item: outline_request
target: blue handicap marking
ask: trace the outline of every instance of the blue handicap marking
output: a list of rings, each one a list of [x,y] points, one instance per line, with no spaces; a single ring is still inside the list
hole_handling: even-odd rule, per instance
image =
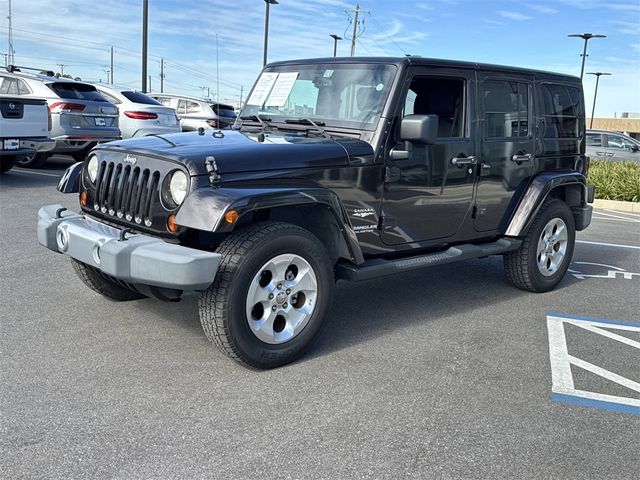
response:
[[[565,325],[569,324],[632,347],[637,348],[640,355],[640,342],[610,331],[614,330],[640,333],[640,323],[578,316],[556,312],[546,312],[549,341],[549,346],[552,380],[552,399],[559,402],[620,412],[640,416],[640,399],[606,394],[579,389],[575,388],[571,367],[573,365],[640,394],[640,383],[627,378],[611,371],[572,355],[568,351],[565,330]]]

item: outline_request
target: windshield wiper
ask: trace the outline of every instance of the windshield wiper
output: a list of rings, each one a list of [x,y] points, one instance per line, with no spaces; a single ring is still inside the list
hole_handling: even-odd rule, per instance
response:
[[[263,130],[265,130],[270,126],[269,124],[272,120],[271,118],[267,117],[261,117],[260,115],[252,114],[254,115],[249,115],[241,116],[240,118],[241,122],[239,128],[241,128],[244,120],[255,121],[259,123],[262,127]]]
[[[311,118],[303,117],[305,118],[293,119],[285,119],[285,123],[289,124],[293,124],[310,125],[314,127],[318,133],[322,135],[327,138],[331,138],[330,135],[321,127],[326,125],[326,123],[320,121],[315,123]]]

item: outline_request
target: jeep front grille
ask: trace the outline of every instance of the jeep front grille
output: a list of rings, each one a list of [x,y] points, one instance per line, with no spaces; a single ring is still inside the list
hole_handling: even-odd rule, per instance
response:
[[[100,165],[95,184],[96,186],[94,201],[94,209],[99,212],[120,218],[150,227],[152,223],[151,215],[154,202],[158,202],[160,186],[160,172],[127,164],[102,161]]]

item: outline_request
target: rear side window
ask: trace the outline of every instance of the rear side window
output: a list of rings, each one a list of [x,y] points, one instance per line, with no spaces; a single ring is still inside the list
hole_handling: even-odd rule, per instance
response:
[[[528,84],[514,81],[491,81],[484,82],[484,96],[485,126],[486,138],[526,137],[529,133],[528,122],[529,103]]]
[[[186,113],[188,114],[193,113],[197,113],[202,111],[202,108],[200,104],[196,102],[190,101],[188,101],[186,105]]]
[[[179,100],[178,103],[177,108],[176,110],[178,114],[185,114],[186,112],[186,101],[184,100]]]
[[[601,146],[602,144],[602,138],[601,134],[587,134],[586,141],[586,145],[591,146]]]
[[[108,102],[93,86],[86,84],[66,82],[56,82],[48,85],[50,89],[54,91],[60,98],[72,100],[83,100],[103,102]]]
[[[540,89],[541,97],[542,111],[545,122],[545,138],[576,138],[580,136],[579,119],[584,117],[579,90],[574,87],[570,87],[562,85],[546,84],[542,84]]]
[[[15,78],[1,77],[0,88],[0,94],[9,95],[25,95],[30,93],[30,90],[22,80]]]
[[[140,92],[130,91],[123,91],[120,93],[130,101],[134,103],[149,105],[163,105],[160,102]]]

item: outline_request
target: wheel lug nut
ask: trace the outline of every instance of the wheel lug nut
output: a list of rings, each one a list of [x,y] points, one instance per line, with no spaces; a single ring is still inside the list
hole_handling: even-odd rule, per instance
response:
[[[270,293],[268,297],[270,300],[274,298],[274,294],[272,293]]]
[[[284,307],[285,309],[288,307],[288,303],[285,302],[283,305],[283,309]]]
[[[275,311],[277,310],[277,306],[275,305],[272,306],[272,311],[276,312]]]
[[[288,295],[291,293],[291,289],[287,289],[286,292],[287,296]]]
[[[278,290],[282,289],[282,284],[278,284],[277,287],[277,289],[280,289]]]

